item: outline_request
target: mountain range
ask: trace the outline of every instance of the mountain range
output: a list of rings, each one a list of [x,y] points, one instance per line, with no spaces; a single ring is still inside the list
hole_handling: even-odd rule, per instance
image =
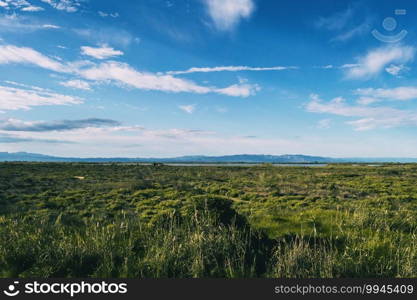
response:
[[[316,156],[311,156],[298,154],[292,155],[287,154],[283,155],[260,155],[244,154],[220,156],[184,156],[169,158],[138,158],[108,157],[85,158],[77,157],[59,157],[33,153],[21,152],[10,153],[8,152],[0,152],[0,161],[19,161],[42,162],[123,162],[162,163],[345,163],[349,162],[356,163],[380,163],[384,162],[407,163],[417,163],[417,158],[336,158]]]

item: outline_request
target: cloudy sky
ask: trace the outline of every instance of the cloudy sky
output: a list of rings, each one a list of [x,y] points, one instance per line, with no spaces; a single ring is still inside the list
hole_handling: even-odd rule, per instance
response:
[[[166,157],[183,155],[268,154],[300,154],[342,157],[417,157],[417,103],[416,54],[417,4],[410,1],[388,1],[279,0],[152,0],[130,1],[104,0],[0,0],[0,152],[22,151],[64,156]]]

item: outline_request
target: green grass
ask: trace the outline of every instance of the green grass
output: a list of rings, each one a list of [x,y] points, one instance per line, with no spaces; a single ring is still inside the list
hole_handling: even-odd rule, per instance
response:
[[[206,166],[184,167],[96,164],[1,163],[0,168],[0,277],[122,277],[161,278],[216,277],[220,278],[265,277],[417,277],[417,165],[385,165],[381,167],[334,165],[323,167],[212,167]]]

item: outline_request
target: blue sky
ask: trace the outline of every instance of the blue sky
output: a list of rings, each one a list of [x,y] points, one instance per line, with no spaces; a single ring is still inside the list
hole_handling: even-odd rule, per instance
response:
[[[23,151],[63,156],[94,157],[98,156],[163,157],[186,155],[220,155],[244,153],[261,154],[300,154],[342,157],[417,157],[417,86],[415,62],[416,48],[417,4],[410,1],[387,1],[279,0],[153,0],[131,1],[101,0],[0,0],[0,151],[16,152]]]

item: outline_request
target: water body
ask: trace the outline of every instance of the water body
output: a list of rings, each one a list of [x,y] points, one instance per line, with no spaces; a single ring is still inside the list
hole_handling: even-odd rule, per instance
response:
[[[175,166],[204,166],[211,167],[209,166],[222,167],[250,167],[261,166],[265,164],[257,163],[165,163],[162,165]],[[298,163],[300,164],[281,163],[278,163],[274,164],[270,164],[275,167],[280,167],[284,166],[285,167],[324,167],[328,165],[329,164],[304,164]]]
[[[195,167],[253,167],[266,165],[261,163],[156,163],[165,166],[172,166]],[[267,164],[276,167],[326,167],[328,164],[323,163],[319,164],[299,163],[276,163],[272,164]],[[137,165],[150,166],[154,165],[153,163],[141,162],[106,162],[104,163],[97,163],[103,165],[122,164],[120,165]]]

